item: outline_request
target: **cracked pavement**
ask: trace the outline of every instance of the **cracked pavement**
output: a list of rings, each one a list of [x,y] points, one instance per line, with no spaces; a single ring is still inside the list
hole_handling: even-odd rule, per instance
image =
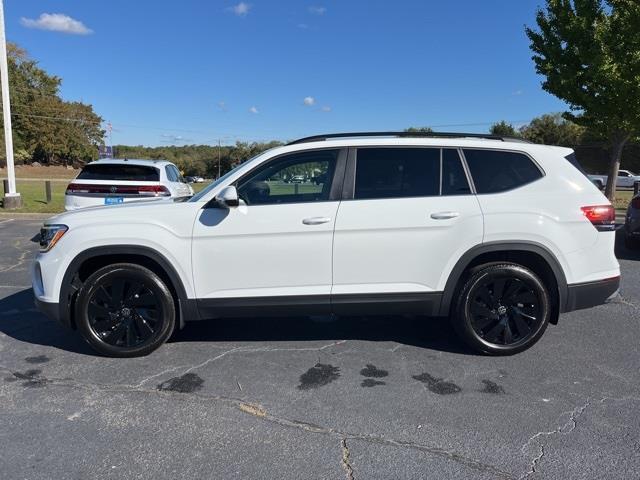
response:
[[[550,326],[541,341],[531,349],[513,357],[494,358],[474,355],[459,343],[446,321],[421,317],[248,319],[191,324],[161,349],[145,358],[112,359],[96,356],[77,334],[44,318],[33,306],[27,267],[38,246],[30,241],[42,223],[37,218],[7,220],[4,216],[0,220],[0,451],[2,479],[153,478],[275,478],[362,479],[385,478],[526,479],[545,478],[587,479],[604,478],[631,479],[640,477],[640,349],[640,252],[626,252],[619,241],[617,252],[623,268],[622,295],[609,305],[561,316],[559,326]]]

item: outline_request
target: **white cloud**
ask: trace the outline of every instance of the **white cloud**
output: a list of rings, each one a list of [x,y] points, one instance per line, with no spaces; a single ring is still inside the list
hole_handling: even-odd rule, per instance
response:
[[[243,2],[238,3],[238,4],[228,8],[228,10],[234,13],[235,15],[240,16],[246,16],[249,12],[251,8],[250,4]]]
[[[59,32],[68,34],[83,35],[87,35],[93,33],[91,29],[87,28],[81,21],[76,20],[69,16],[64,14],[58,13],[48,14],[50,13],[43,13],[37,19],[33,19],[22,17],[20,22],[24,27]]]
[[[189,142],[192,140],[187,138],[186,138],[181,135],[165,134],[161,134],[162,142],[165,143],[184,143]]]
[[[325,7],[321,6],[312,6],[308,8],[309,13],[316,15],[323,15],[325,14],[327,10]]]
[[[323,106],[321,109],[322,112],[329,112],[333,109],[329,106]]]
[[[523,90],[517,90],[512,93],[512,96],[520,96],[524,94]]]
[[[223,112],[227,112],[227,106],[225,101],[219,101],[217,105],[219,110]]]
[[[249,108],[249,112],[253,114],[258,114],[259,112],[257,108],[258,107],[253,106]]]
[[[303,99],[304,106],[311,106],[315,105],[316,102],[314,97],[308,96]]]
[[[305,30],[309,28],[309,25],[304,23],[301,23],[297,25],[298,28],[303,29]]]

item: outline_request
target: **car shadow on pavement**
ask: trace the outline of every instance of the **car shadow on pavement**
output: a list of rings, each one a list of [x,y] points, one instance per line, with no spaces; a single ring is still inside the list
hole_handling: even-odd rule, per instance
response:
[[[625,246],[624,237],[624,229],[618,229],[616,233],[615,253],[617,258],[623,260],[640,260],[640,249],[633,250],[629,249]]]
[[[54,347],[59,349],[81,354],[96,355],[89,346],[78,334],[47,318],[35,309],[33,291],[29,288],[0,299],[0,332],[19,341],[34,344]]]
[[[170,341],[175,343],[200,342],[259,342],[284,341],[301,342],[323,340],[336,340],[391,341],[427,349],[473,355],[457,338],[447,319],[405,316],[331,317],[258,318],[224,319],[188,323],[184,329],[176,333]],[[26,289],[0,299],[0,332],[22,342],[53,347],[80,354],[96,355],[78,334],[47,318],[35,309],[32,289]]]

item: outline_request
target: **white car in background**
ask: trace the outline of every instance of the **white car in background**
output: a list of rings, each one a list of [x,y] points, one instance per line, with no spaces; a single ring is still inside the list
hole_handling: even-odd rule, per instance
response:
[[[618,173],[616,184],[616,188],[633,188],[635,182],[640,182],[640,176],[628,170],[621,169]],[[608,175],[589,175],[588,177],[598,188],[602,189],[606,186],[608,179]]]
[[[164,160],[103,159],[85,165],[78,176],[68,185],[65,194],[65,211],[94,206],[113,205],[134,201],[146,201],[171,198],[178,199],[191,197],[194,193],[193,189],[184,179],[174,164]]]

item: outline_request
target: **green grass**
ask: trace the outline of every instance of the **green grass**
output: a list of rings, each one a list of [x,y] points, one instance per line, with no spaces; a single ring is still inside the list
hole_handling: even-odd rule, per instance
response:
[[[23,204],[22,208],[11,211],[17,213],[49,213],[53,214],[63,212],[64,210],[64,196],[67,185],[67,182],[63,182],[57,181],[51,182],[52,188],[52,199],[51,203],[47,204],[45,198],[45,184],[44,180],[40,181],[23,180],[17,179],[16,186],[18,191],[21,195]],[[196,193],[205,188],[209,183],[201,183],[192,185]],[[0,209],[3,205],[2,196],[0,195]],[[2,191],[0,186],[0,194]]]

